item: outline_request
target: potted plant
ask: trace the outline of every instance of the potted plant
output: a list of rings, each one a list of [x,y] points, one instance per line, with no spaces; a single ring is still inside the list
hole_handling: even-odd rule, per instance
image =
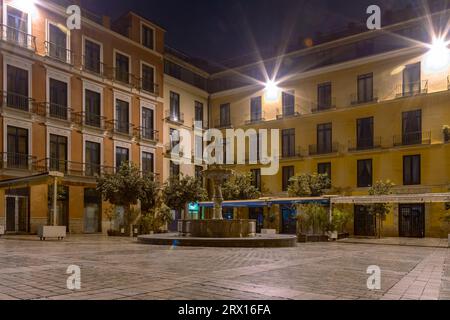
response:
[[[300,213],[297,217],[298,221],[298,228],[299,232],[298,237],[299,242],[323,242],[328,241],[328,236],[326,233],[330,230],[330,226],[327,212],[325,207],[315,204],[310,204],[301,206]]]
[[[347,238],[349,237],[349,233],[347,230],[348,223],[352,221],[352,215],[349,211],[343,210],[336,208],[333,209],[332,220],[332,225],[336,234],[337,239],[342,239]]]
[[[444,141],[445,143],[450,142],[450,126],[446,125],[444,125],[443,128]]]

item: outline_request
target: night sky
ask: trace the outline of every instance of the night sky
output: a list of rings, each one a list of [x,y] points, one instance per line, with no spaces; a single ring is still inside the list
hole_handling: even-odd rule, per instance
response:
[[[319,31],[326,33],[335,30],[344,29],[350,22],[365,23],[367,18],[366,9],[371,4],[378,4],[383,11],[403,7],[408,4],[416,6],[416,0],[260,0],[81,0],[84,7],[94,12],[111,16],[113,19],[128,11],[133,11],[145,17],[166,29],[166,44],[193,56],[217,63],[224,63],[228,60],[259,51],[269,50],[280,45],[282,39],[292,44],[299,43],[304,37],[313,37]]]

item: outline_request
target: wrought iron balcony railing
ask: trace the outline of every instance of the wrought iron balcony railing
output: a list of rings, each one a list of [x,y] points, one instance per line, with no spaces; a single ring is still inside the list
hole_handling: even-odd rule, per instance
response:
[[[351,94],[350,97],[350,104],[353,106],[364,104],[376,103],[379,101],[378,94],[376,90],[375,89],[372,93],[368,93],[364,95],[360,95],[356,93]]]
[[[80,126],[85,126],[98,129],[101,130],[105,130],[106,128],[105,121],[106,123],[106,118],[97,114],[86,112],[72,112],[71,117],[72,121]]]
[[[193,124],[192,127],[193,129],[197,129],[204,130],[208,129],[208,124],[206,120],[196,120],[195,118],[193,119],[192,120]]]
[[[82,70],[99,76],[103,77],[105,72],[108,68],[105,64],[98,59],[92,58],[88,56],[84,55],[82,58]]]
[[[154,128],[138,127],[136,128],[134,128],[134,133],[137,138],[142,141],[147,141],[155,143],[156,142],[159,140],[159,131],[155,130],[152,129]]]
[[[428,80],[422,80],[424,81],[419,81],[415,82],[398,84],[395,89],[395,94],[397,98],[404,97],[409,97],[428,93]]]
[[[323,155],[337,153],[339,152],[339,144],[340,143],[334,142],[330,144],[318,144],[310,145],[309,148],[309,154],[310,156]]]
[[[246,121],[245,122],[246,125],[260,123],[260,122],[264,122],[266,120],[265,117],[265,112],[263,111],[259,113],[251,113],[250,115],[250,119]]]
[[[40,172],[44,172],[55,171],[60,172],[67,176],[83,177],[90,178],[95,178],[102,175],[107,174],[112,174],[116,171],[114,167],[107,166],[103,166],[97,163],[85,163],[72,161],[68,161],[64,159],[48,158],[39,160],[33,162],[33,170]]]
[[[350,152],[369,150],[377,149],[381,148],[381,142],[382,138],[380,137],[374,137],[370,138],[364,138],[351,140],[349,141],[348,150]]]
[[[14,92],[0,91],[0,92],[2,99],[2,107],[5,107],[22,111],[29,112],[34,102],[32,98],[15,93]]]
[[[116,120],[109,120],[111,121],[106,121],[106,125],[107,129],[108,130],[115,134],[121,134],[131,136],[133,135],[133,130],[134,124]]]
[[[166,155],[171,156],[179,157],[183,157],[184,155],[184,148],[177,142],[178,143],[172,142],[165,144],[165,151]]]
[[[1,169],[26,170],[32,170],[32,165],[36,158],[32,156],[27,154],[16,153],[4,152],[6,153],[2,153]]]
[[[5,25],[1,25],[1,39],[6,42],[13,44],[20,47],[28,49],[34,51],[36,50],[36,37],[21,30],[16,29],[12,27]]]
[[[337,109],[336,108],[336,99],[335,97],[331,97],[330,101],[326,102],[316,102],[312,103],[311,109],[311,113],[316,113],[328,111]]]
[[[276,117],[278,121],[279,120],[287,118],[296,117],[301,115],[299,111],[299,107],[298,105],[295,105],[291,106],[286,106],[281,109],[277,109],[277,113]]]
[[[224,129],[231,128],[233,127],[230,120],[218,119],[217,119],[213,121],[214,125],[214,128],[220,129]]]
[[[146,79],[137,79],[138,83],[138,88],[146,93],[157,96],[159,95],[159,85]]]
[[[281,152],[281,159],[300,158],[304,156],[304,152],[302,148],[301,147],[297,147],[293,149],[283,150]]]
[[[74,65],[75,61],[75,57],[74,52],[69,49],[65,46],[63,47],[51,42],[47,41],[44,42],[46,56],[47,56],[60,62],[66,63],[72,65]]]
[[[39,103],[35,103],[33,106],[33,113],[43,117],[61,120],[69,121],[72,111],[69,107],[49,102],[43,102]]]
[[[184,124],[184,113],[179,113],[171,112],[170,110],[166,110],[165,115],[165,120],[171,122],[178,124]]]
[[[397,135],[393,137],[393,145],[397,147],[398,146],[424,145],[431,144],[431,131],[425,132],[420,131],[418,132],[403,133],[402,135]]]

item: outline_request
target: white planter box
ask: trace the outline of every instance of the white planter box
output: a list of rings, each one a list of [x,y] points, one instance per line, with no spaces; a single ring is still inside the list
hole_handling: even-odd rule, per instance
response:
[[[45,240],[47,238],[51,238],[64,239],[66,236],[66,226],[40,226],[38,229],[38,235],[41,240]]]
[[[5,227],[2,225],[0,225],[0,236],[5,234]]]
[[[261,234],[267,234],[272,235],[276,234],[276,229],[261,229]]]
[[[328,235],[331,240],[338,240],[338,232],[336,231],[332,231],[334,232],[328,232]]]

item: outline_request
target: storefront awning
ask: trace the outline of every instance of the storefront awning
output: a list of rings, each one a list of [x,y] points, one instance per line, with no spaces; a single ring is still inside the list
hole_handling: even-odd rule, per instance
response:
[[[358,204],[362,205],[366,204],[387,203],[411,204],[420,203],[443,203],[450,202],[450,193],[429,193],[425,194],[398,194],[375,196],[361,196],[339,197],[335,197],[331,198],[331,204]]]

